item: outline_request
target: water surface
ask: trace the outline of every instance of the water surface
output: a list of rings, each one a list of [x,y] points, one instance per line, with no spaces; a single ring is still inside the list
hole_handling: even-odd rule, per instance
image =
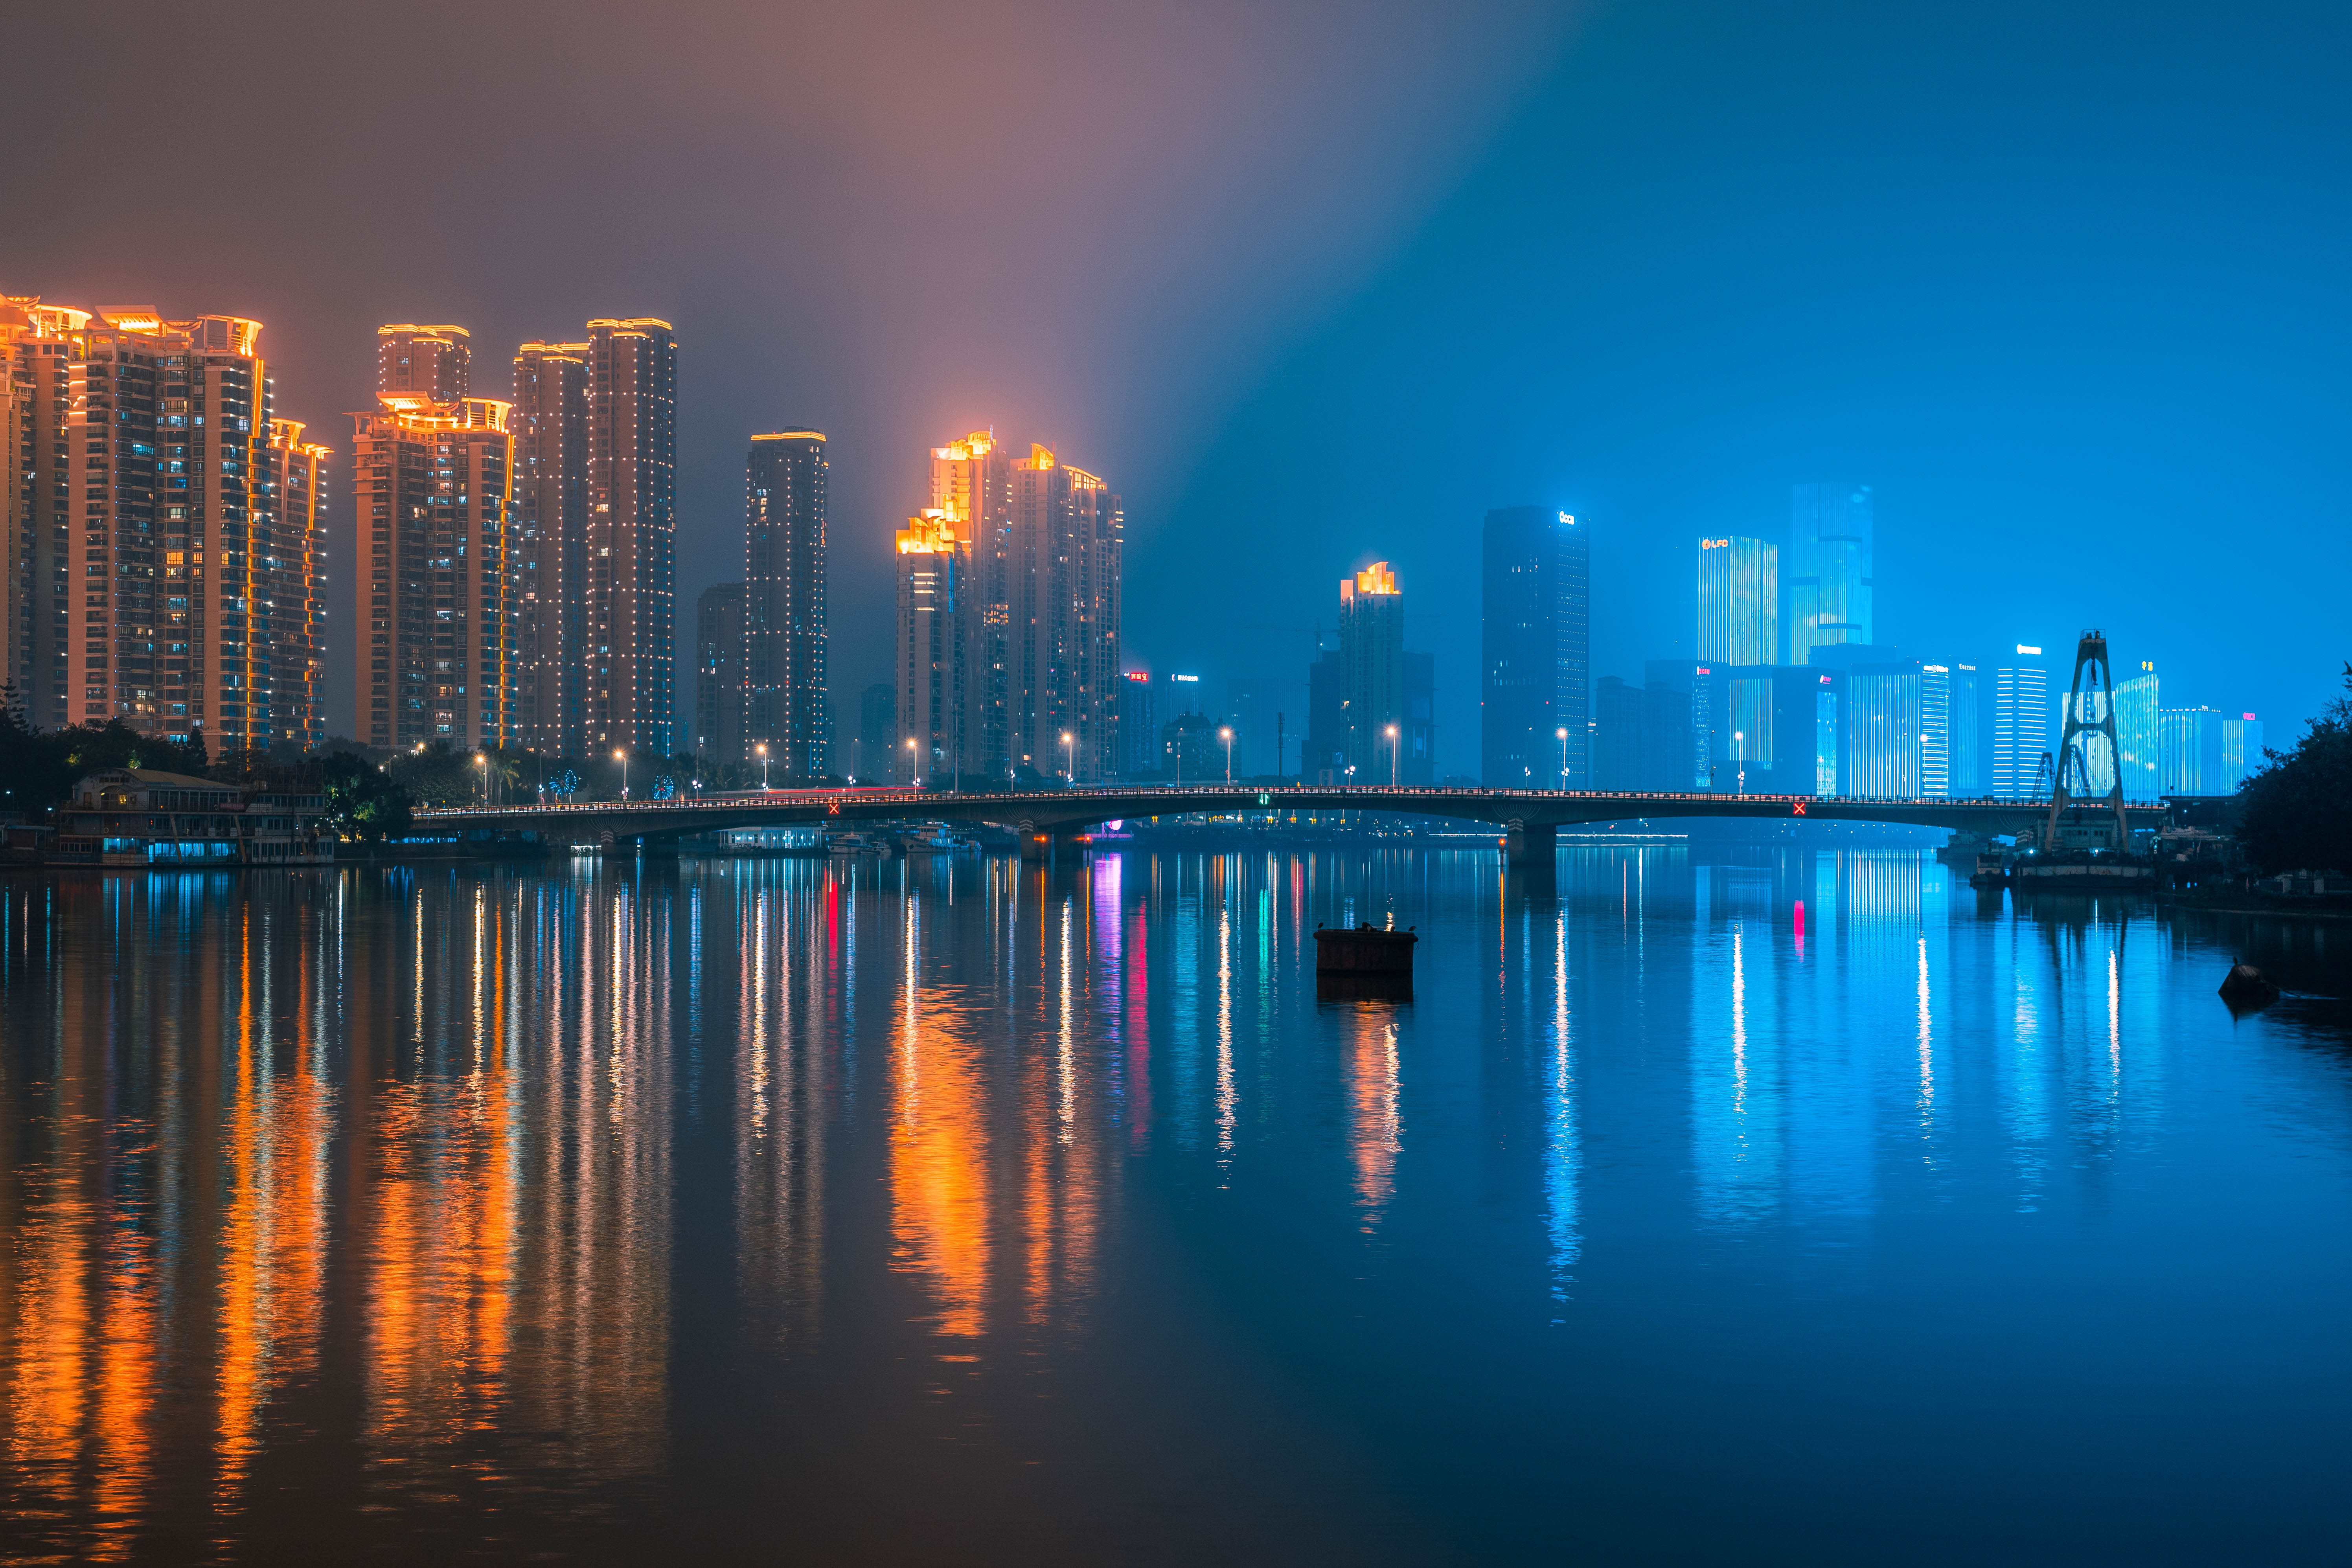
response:
[[[2352,1063],[2339,985],[2347,928],[2238,925],[2078,898],[2013,909],[1916,854],[1660,848],[1565,852],[1556,889],[1506,881],[1491,852],[1108,856],[1060,876],[1002,860],[848,866],[797,862],[61,876],[0,878],[0,1557],[181,1560],[436,1555],[992,1562],[2252,1561],[2333,1556],[2345,1538],[2352,1380]],[[1412,1002],[1317,1002],[1315,925],[1391,919],[1423,937]],[[2235,1020],[2212,990],[2242,952],[2312,994]]]

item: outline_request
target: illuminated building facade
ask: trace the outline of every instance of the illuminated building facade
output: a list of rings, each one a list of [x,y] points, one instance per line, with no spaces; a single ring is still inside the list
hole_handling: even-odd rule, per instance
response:
[[[2223,787],[2223,712],[2212,708],[2162,709],[2159,715],[2159,789],[2165,796],[2229,794],[2235,786]]]
[[[1591,775],[1590,529],[1570,514],[1544,508],[1518,507],[1488,511],[1483,531],[1481,659],[1481,777],[1489,787],[1535,787],[1560,776],[1559,729],[1569,731],[1567,776],[1571,788],[1588,788]]]
[[[2016,661],[1997,666],[1991,672],[1991,737],[1986,793],[1998,799],[2038,799],[2049,792],[2043,761],[2053,747],[2051,700],[2047,668],[2031,660],[2040,658],[2040,647],[2016,644]]]
[[[1872,642],[1874,514],[1872,487],[1846,480],[1794,485],[1791,501],[1790,663],[1805,666],[1814,647]]]
[[[1123,513],[1118,498],[1099,477],[1060,462],[1051,448],[1032,445],[1029,458],[1011,465],[1012,498],[1007,530],[1009,749],[1011,764],[1087,783],[1116,775],[1118,763],[1117,680],[1118,677],[1123,561]]]
[[[992,430],[980,430],[930,450],[928,510],[949,521],[959,555],[951,569],[955,583],[958,685],[963,693],[951,717],[948,744],[969,771],[1003,778],[1012,768],[1012,458]],[[903,621],[898,630],[902,641],[908,632]]]
[[[451,325],[388,324],[379,328],[377,395],[414,397],[433,405],[459,404],[470,395],[470,337],[466,328]]]
[[[1655,695],[1654,714],[1664,731],[1654,743],[1664,748],[1663,757],[1676,760],[1658,772],[1655,787],[1674,791],[1710,788],[1715,757],[1715,699],[1719,689],[1711,664],[1683,660],[1651,660],[1644,664],[1644,691]]]
[[[1747,668],[1716,666],[1698,679],[1706,689],[1705,707],[1712,718],[1714,731],[1709,742],[1713,790],[1725,793],[1827,795],[1853,792],[1851,780],[1841,776],[1841,765],[1848,758],[1851,715],[1846,689],[1852,676],[1840,670],[1785,665]]]
[[[668,757],[675,746],[676,342],[668,322],[645,318],[587,322],[588,509],[583,653],[588,670],[584,727],[589,743],[599,749],[625,746]]]
[[[2115,695],[2118,768],[2126,798],[2133,800],[2155,800],[2160,795],[2160,757],[2159,681],[2152,663],[2144,661],[2137,675],[2116,683]]]
[[[1402,776],[1401,742],[1406,717],[1403,635],[1404,608],[1397,580],[1387,562],[1379,562],[1340,583],[1339,639],[1344,674],[1343,716],[1348,764],[1354,769],[1353,783],[1383,784]]]
[[[713,763],[738,763],[749,755],[742,731],[745,704],[743,670],[745,584],[723,583],[706,588],[697,600],[696,719],[691,748],[706,768]]]
[[[826,437],[819,431],[803,428],[752,436],[747,463],[743,677],[745,707],[736,757],[764,742],[772,771],[782,777],[814,778],[829,773],[831,742],[827,697]]]
[[[2248,778],[2266,765],[2263,724],[2254,713],[2244,712],[2235,718],[2226,718],[2222,722],[2221,793],[2234,793]]]
[[[896,537],[898,644],[895,718],[898,738],[887,775],[899,784],[958,779],[973,759],[962,750],[970,679],[964,576],[971,558],[968,543],[958,536],[958,524],[940,509],[930,508],[911,518]]]
[[[436,742],[464,749],[517,744],[520,665],[509,553],[514,451],[508,402],[473,397],[437,403],[415,391],[381,392],[376,412],[353,414],[361,559],[353,574],[359,738],[376,748],[407,750]],[[433,342],[447,353],[433,370],[434,384],[444,388],[467,385],[462,334],[444,327]],[[380,374],[415,372],[416,365],[388,363],[380,346]]]
[[[260,322],[223,315],[167,321],[152,308],[66,309],[11,299],[1,323],[14,473],[9,489],[4,665],[33,724],[47,727],[120,721],[138,732],[184,742],[200,736],[214,755],[320,738],[316,685],[323,647],[322,448],[300,441],[300,425],[271,419],[271,381],[257,348]]]
[[[588,676],[589,416],[591,395],[590,343],[524,342],[513,362],[515,404],[508,425],[515,441],[514,504],[509,527],[519,684],[516,724],[523,743],[552,755],[578,757],[587,753]]]
[[[1769,665],[1777,661],[1779,649],[1779,549],[1771,542],[1744,537],[1702,538],[1698,558],[1696,649],[1700,660],[1736,666]]]

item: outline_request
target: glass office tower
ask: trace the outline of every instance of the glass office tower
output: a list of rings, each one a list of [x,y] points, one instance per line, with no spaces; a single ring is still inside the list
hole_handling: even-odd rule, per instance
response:
[[[1571,788],[1589,788],[1591,775],[1590,528],[1564,510],[1517,506],[1487,512],[1483,533],[1481,664],[1481,777],[1489,787],[1532,787],[1561,776],[1559,730],[1568,730],[1567,778]]]

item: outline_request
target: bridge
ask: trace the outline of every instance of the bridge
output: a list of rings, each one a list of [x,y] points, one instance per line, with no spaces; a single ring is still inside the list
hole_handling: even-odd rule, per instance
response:
[[[1360,785],[1341,787],[1189,784],[1086,786],[1059,790],[973,793],[908,787],[759,791],[645,802],[534,803],[417,811],[414,818],[420,829],[531,835],[556,842],[630,845],[660,854],[682,836],[740,829],[916,820],[991,825],[1016,832],[1024,858],[1044,860],[1075,852],[1086,832],[1108,822],[1188,814],[1386,812],[1427,816],[1488,824],[1502,833],[1512,863],[1549,862],[1560,826],[1641,818],[1711,817],[1894,824],[1950,828],[1986,836],[2014,834],[2046,821],[2048,800],[1891,799],[1704,793],[1640,793]],[[2166,815],[2162,807],[2131,807],[2134,827],[2157,826]]]

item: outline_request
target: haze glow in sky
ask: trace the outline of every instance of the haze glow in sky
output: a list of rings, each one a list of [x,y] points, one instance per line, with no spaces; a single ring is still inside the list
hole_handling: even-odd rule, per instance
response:
[[[95,4],[43,16],[43,58],[0,103],[0,289],[83,305],[131,302],[261,318],[282,414],[347,454],[382,321],[454,321],[473,330],[478,393],[501,395],[509,345],[605,315],[660,315],[681,339],[680,645],[700,587],[740,572],[743,437],[805,421],[832,435],[833,691],[845,731],[864,685],[888,678],[890,532],[921,501],[925,448],[976,426],[1055,445],[1125,496],[1130,663],[1296,684],[1344,572],[1387,558],[1408,594],[1408,641],[1438,656],[1440,772],[1475,771],[1476,526],[1487,507],[1529,502],[1569,509],[1594,528],[1596,673],[1688,652],[1696,540],[1784,529],[1790,482],[1841,474],[1877,487],[1879,641],[1961,659],[2103,626],[2122,662],[2156,661],[2168,702],[2263,712],[2278,744],[2336,689],[2347,653],[2346,526],[2347,22],[2333,9],[2068,5],[1125,6],[409,5],[397,11]],[[329,715],[349,732],[349,650],[335,649]]]

